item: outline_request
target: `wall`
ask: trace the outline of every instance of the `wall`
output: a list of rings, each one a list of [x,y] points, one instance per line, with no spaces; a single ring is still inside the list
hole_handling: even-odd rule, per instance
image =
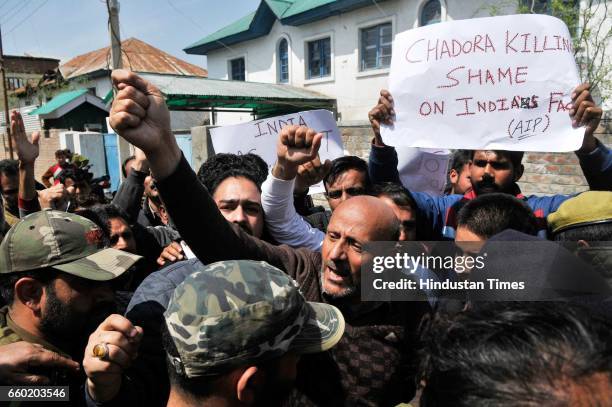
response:
[[[54,156],[56,150],[60,149],[60,145],[59,134],[65,130],[59,129],[61,130],[56,130],[44,131],[39,143],[40,149],[39,156],[35,164],[35,178],[39,181],[41,180],[41,176],[48,168],[56,163]],[[0,138],[0,159],[6,159],[10,158],[9,154],[8,141],[5,135],[1,133]],[[17,157],[15,152],[15,154],[15,160]]]
[[[388,69],[359,72],[359,29],[391,20],[394,34],[410,29],[418,25],[417,17],[425,0],[390,0],[301,26],[284,26],[277,20],[267,36],[233,45],[229,49],[225,48],[209,52],[207,60],[210,78],[228,79],[228,61],[238,57],[245,57],[247,81],[270,83],[277,83],[277,45],[281,38],[287,38],[289,45],[289,84],[325,94],[337,98],[339,112],[343,121],[366,120],[368,112],[376,102],[380,89],[387,87]],[[305,49],[307,41],[331,35],[332,61],[332,75],[326,78],[311,80],[305,80]],[[494,1],[460,0],[442,0],[442,18],[447,21],[488,15],[490,11],[489,4],[499,3]],[[220,117],[219,124],[227,124]]]

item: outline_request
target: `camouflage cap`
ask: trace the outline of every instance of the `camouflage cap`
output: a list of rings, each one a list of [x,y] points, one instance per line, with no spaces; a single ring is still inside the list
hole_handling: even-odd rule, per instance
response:
[[[307,302],[299,290],[296,282],[280,270],[264,262],[244,261],[225,261],[211,264],[187,277],[175,290],[164,316],[169,333],[178,351],[178,357],[168,357],[177,372],[190,378],[222,374],[236,367],[259,363],[272,358],[279,357],[289,351],[297,353],[314,353],[328,350],[340,340],[344,331],[344,319],[340,311],[330,304]]]
[[[27,216],[11,228],[0,245],[0,274],[5,274],[38,269],[49,267],[90,280],[103,281],[114,279],[130,268],[141,257],[122,251],[104,247],[102,230],[93,222],[79,215],[53,210],[43,210]]]

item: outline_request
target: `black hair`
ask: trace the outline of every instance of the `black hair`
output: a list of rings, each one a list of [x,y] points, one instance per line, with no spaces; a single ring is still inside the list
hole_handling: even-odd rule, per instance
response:
[[[57,270],[48,267],[39,269],[5,274],[0,279],[0,294],[7,305],[11,305],[14,301],[14,286],[19,279],[29,277],[41,282],[45,287],[49,287],[61,272]]]
[[[125,179],[127,176],[126,170],[126,166],[130,161],[135,159],[135,155],[131,155],[124,160],[121,167],[122,174]]]
[[[465,227],[473,233],[486,239],[506,229],[512,229],[524,233],[532,235],[537,235],[538,229],[537,219],[531,209],[524,201],[510,195],[502,193],[490,193],[478,197],[466,203],[457,215],[457,225]]]
[[[65,157],[65,150],[61,149],[57,149],[54,154],[56,158]]]
[[[428,326],[422,337],[421,379],[425,385],[420,400],[421,407],[454,406],[458,407],[570,405],[570,389],[580,387],[590,394],[588,405],[603,405],[603,400],[598,400],[589,387],[595,374],[603,374],[607,383],[612,379],[612,322],[599,315],[576,304],[540,302],[534,303],[517,302],[493,305],[476,311],[470,311],[454,317],[440,317]]]
[[[13,176],[18,175],[18,161],[16,160],[5,159],[0,161],[0,174],[1,174],[8,176]]]
[[[169,358],[179,358],[179,354],[175,344],[172,339],[164,320],[161,324],[162,343],[166,354],[166,362],[169,380],[171,384],[177,387],[182,391],[197,398],[203,398],[211,395],[214,389],[214,382],[221,376],[209,376],[194,378],[189,378],[175,368],[170,362]]]
[[[519,151],[497,150],[492,150],[500,157],[505,157],[509,159],[513,165],[513,169],[517,170],[521,166],[524,153],[523,151]],[[466,150],[471,152],[470,158],[472,161],[476,151],[483,151],[481,150]]]
[[[105,236],[110,240],[110,220],[118,218],[123,220],[127,224],[129,225],[127,214],[119,207],[113,204],[97,204],[89,207],[78,209],[75,213],[88,219],[95,223],[99,227],[101,228]],[[108,245],[106,241],[104,245]]]
[[[447,171],[446,184],[443,193],[446,195],[450,194],[453,189],[453,186],[450,180],[450,174],[451,170],[455,171],[459,174],[461,173],[465,165],[469,164],[474,154],[473,150],[456,150],[450,158],[448,172]]]
[[[208,158],[201,166],[197,175],[199,180],[208,190],[212,194],[223,181],[230,177],[243,177],[253,182],[261,192],[261,186],[267,177],[268,173],[268,167],[264,160],[256,154],[239,155],[223,153],[219,153]]]
[[[474,154],[474,150],[456,150],[451,157],[450,161],[449,170],[454,170],[460,173],[464,166],[470,162]]]
[[[323,180],[326,191],[329,185],[332,185],[340,175],[350,170],[355,170],[364,174],[365,184],[364,186],[368,192],[371,188],[371,181],[369,176],[368,165],[364,160],[356,156],[345,156],[334,159],[331,163],[331,168]]]
[[[397,206],[407,206],[416,212],[417,208],[417,204],[409,190],[402,185],[394,182],[385,182],[372,185],[372,194],[378,197],[383,196],[387,197],[393,201]]]
[[[76,183],[81,183],[85,182],[89,183],[93,178],[93,174],[86,169],[72,167],[68,168],[64,168],[58,176],[60,183],[65,184],[67,179],[72,179]]]

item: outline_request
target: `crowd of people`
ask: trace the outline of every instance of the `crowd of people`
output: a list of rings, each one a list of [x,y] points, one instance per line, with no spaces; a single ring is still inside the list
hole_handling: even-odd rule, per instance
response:
[[[517,183],[523,174],[522,151],[457,150],[450,161],[446,194],[439,196],[409,190],[400,182],[396,148],[384,144],[379,126],[394,122],[393,96],[384,89],[369,116],[374,136],[368,161],[352,155],[321,163],[318,153],[323,135],[308,127],[286,126],[280,132],[276,147],[277,159],[271,170],[258,155],[215,154],[195,173],[183,156],[170,129],[170,116],[161,91],[132,72],[117,69],[111,76],[117,90],[110,114],[110,126],[136,149],[123,165],[124,180],[111,200],[104,196],[84,161],[61,149],[56,153],[57,163],[42,176],[43,186],[35,180],[34,165],[39,153],[39,134],[26,135],[20,114],[11,113],[11,136],[19,160],[0,162],[2,207],[0,223],[0,385],[69,386],[70,404],[81,406],[395,406],[404,403],[423,406],[612,406],[612,151],[593,135],[603,115],[584,83],[572,91],[572,125],[584,127],[584,141],[576,155],[591,190],[577,195],[523,196]],[[482,281],[493,278],[535,285],[528,295],[499,301],[493,293],[476,296],[466,291],[450,298],[428,290],[421,301],[362,301],[362,273],[369,273],[370,242],[418,242],[428,251],[428,242],[455,242],[458,256],[467,254],[466,243],[475,243],[490,256],[484,268],[476,270],[424,269],[418,278]],[[329,209],[312,205],[309,188],[322,180]]]

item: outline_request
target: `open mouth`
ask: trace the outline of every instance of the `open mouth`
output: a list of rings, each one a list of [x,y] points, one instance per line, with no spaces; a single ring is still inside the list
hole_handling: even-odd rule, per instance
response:
[[[349,277],[347,274],[342,273],[342,274],[338,272],[338,270],[329,266],[326,266],[327,274],[327,279],[332,283],[339,285],[345,285]]]

